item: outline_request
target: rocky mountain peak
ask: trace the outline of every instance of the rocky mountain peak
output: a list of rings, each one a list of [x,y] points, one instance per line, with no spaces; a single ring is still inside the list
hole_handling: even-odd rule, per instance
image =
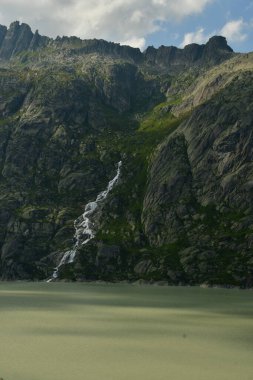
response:
[[[227,40],[225,37],[221,36],[214,36],[210,38],[206,45],[206,49],[209,49],[218,50],[218,49],[229,52],[233,52],[233,49],[228,45]]]
[[[214,64],[220,63],[221,61],[225,59],[233,53],[233,50],[229,47],[225,38],[221,36],[214,36],[208,41],[206,45],[200,45],[195,43],[187,45],[182,49],[172,46],[161,46],[157,49],[152,46],[147,48],[144,54],[147,61],[154,64],[177,66],[188,66],[194,63],[198,63],[200,64],[204,62]]]
[[[33,51],[44,47],[51,43],[57,49],[65,49],[69,50],[71,54],[83,55],[84,54],[96,53],[129,60],[135,63],[140,63],[144,61],[150,64],[157,64],[162,66],[181,67],[187,67],[193,64],[199,65],[203,63],[212,65],[217,64],[230,57],[233,51],[228,45],[226,39],[221,36],[214,36],[208,41],[206,45],[190,44],[181,49],[174,46],[161,46],[157,49],[150,45],[143,54],[139,49],[128,46],[123,46],[118,43],[110,42],[100,39],[83,40],[77,37],[71,36],[58,37],[54,40],[48,37],[41,36],[37,30],[34,34],[29,25],[15,21],[9,25],[8,29],[4,26],[0,25],[0,59],[7,60],[23,51]]]
[[[0,57],[6,59],[8,59],[13,55],[19,52],[28,48],[33,36],[33,34],[29,25],[25,24],[21,24],[17,21],[11,23],[9,28],[6,32],[2,41],[0,52]]]
[[[4,26],[0,26],[0,59],[8,60],[9,59],[22,51],[33,50],[42,46],[48,41],[50,40],[49,38],[40,36],[37,31],[34,35],[29,25],[24,23],[20,23],[19,21],[15,21],[10,24],[9,29]]]
[[[81,38],[73,36],[70,37],[66,36],[61,37],[59,36],[54,40],[53,44],[59,48],[69,48],[73,54],[85,54],[96,53],[104,55],[110,55],[114,57],[119,57],[125,59],[130,60],[137,63],[143,60],[143,55],[139,49],[117,43],[111,42],[101,39],[92,39],[82,40]]]
[[[227,41],[225,37],[221,36],[212,36],[204,47],[203,52],[203,57],[205,61],[209,61],[211,63],[217,63],[217,64],[221,62],[228,57],[230,57],[233,52],[232,48],[227,44]]]
[[[7,32],[7,27],[2,25],[0,25],[0,44],[1,44]]]

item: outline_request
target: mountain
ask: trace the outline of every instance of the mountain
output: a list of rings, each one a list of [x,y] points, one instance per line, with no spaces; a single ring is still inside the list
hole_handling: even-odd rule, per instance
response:
[[[171,284],[222,284],[249,287],[253,282],[253,211],[252,192],[253,186],[252,145],[253,54],[234,53],[223,37],[214,36],[204,45],[190,44],[183,49],[162,46],[157,49],[149,46],[145,51],[101,40],[82,40],[76,37],[59,37],[52,39],[32,32],[28,25],[15,22],[8,28],[0,25],[0,240],[1,250],[0,275],[3,280],[23,279],[36,280],[50,279],[54,271],[58,279],[79,280],[135,281],[141,279],[148,282],[161,281]]]

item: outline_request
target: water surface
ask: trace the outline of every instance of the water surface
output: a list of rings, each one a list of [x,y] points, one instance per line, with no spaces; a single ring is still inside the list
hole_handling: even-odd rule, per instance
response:
[[[0,283],[0,376],[5,380],[167,380],[252,380],[253,372],[253,291],[172,287],[142,287],[127,285],[98,285],[55,283]]]

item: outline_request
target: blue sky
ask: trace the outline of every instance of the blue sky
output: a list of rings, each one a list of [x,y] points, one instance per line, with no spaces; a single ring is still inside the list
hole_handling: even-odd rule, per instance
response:
[[[253,1],[247,0],[216,0],[207,5],[201,14],[193,14],[183,20],[164,23],[161,30],[151,35],[149,35],[146,41],[148,45],[158,46],[162,44],[167,45],[183,46],[184,36],[192,32],[192,42],[204,43],[211,36],[215,34],[221,34],[221,30],[225,34],[231,47],[236,51],[246,52],[249,51],[253,51]],[[230,28],[224,29],[225,25],[230,25]]]
[[[74,35],[84,38],[100,38],[145,49],[149,44],[157,47],[161,45],[173,45],[182,47],[186,44],[194,42],[199,43],[205,43],[213,34],[223,35],[227,38],[230,45],[234,50],[244,52],[253,50],[253,0],[42,0],[38,1],[24,0],[0,0],[0,23],[8,26],[15,19],[29,24],[33,30],[38,29],[41,34],[53,37],[60,35]]]

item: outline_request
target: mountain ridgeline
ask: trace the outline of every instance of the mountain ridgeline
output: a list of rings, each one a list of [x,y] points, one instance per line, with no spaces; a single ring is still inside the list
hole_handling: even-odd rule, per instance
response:
[[[50,280],[57,267],[57,278],[78,281],[135,281],[158,282],[172,284],[215,284],[248,287],[253,286],[253,132],[253,54],[234,53],[223,36],[214,36],[205,45],[191,44],[182,49],[163,46],[159,48],[149,47],[144,51],[102,40],[82,40],[76,37],[48,38],[32,32],[28,25],[15,22],[8,28],[0,26],[0,244],[0,279]],[[93,203],[117,173],[117,182],[88,219],[85,206]],[[75,221],[83,214],[82,227],[77,242]],[[74,247],[74,259],[63,260]],[[92,236],[84,231],[97,231]],[[122,162],[120,173],[116,167]]]
[[[212,37],[206,45],[190,44],[183,49],[179,49],[173,46],[171,47],[161,46],[158,50],[153,47],[148,47],[146,51],[142,54],[138,48],[134,48],[101,40],[82,40],[76,37],[59,37],[53,39],[40,35],[37,30],[34,34],[29,25],[16,21],[12,23],[8,29],[4,26],[0,25],[0,58],[6,60],[10,59],[19,53],[28,51],[33,52],[48,47],[53,47],[63,49],[70,48],[73,54],[88,54],[93,53],[104,54],[121,57],[123,59],[127,59],[137,63],[145,62],[156,64],[163,64],[167,65],[174,64],[190,64],[197,61],[218,63],[220,61],[224,60],[225,56],[230,54],[233,50],[228,46],[225,37]]]

